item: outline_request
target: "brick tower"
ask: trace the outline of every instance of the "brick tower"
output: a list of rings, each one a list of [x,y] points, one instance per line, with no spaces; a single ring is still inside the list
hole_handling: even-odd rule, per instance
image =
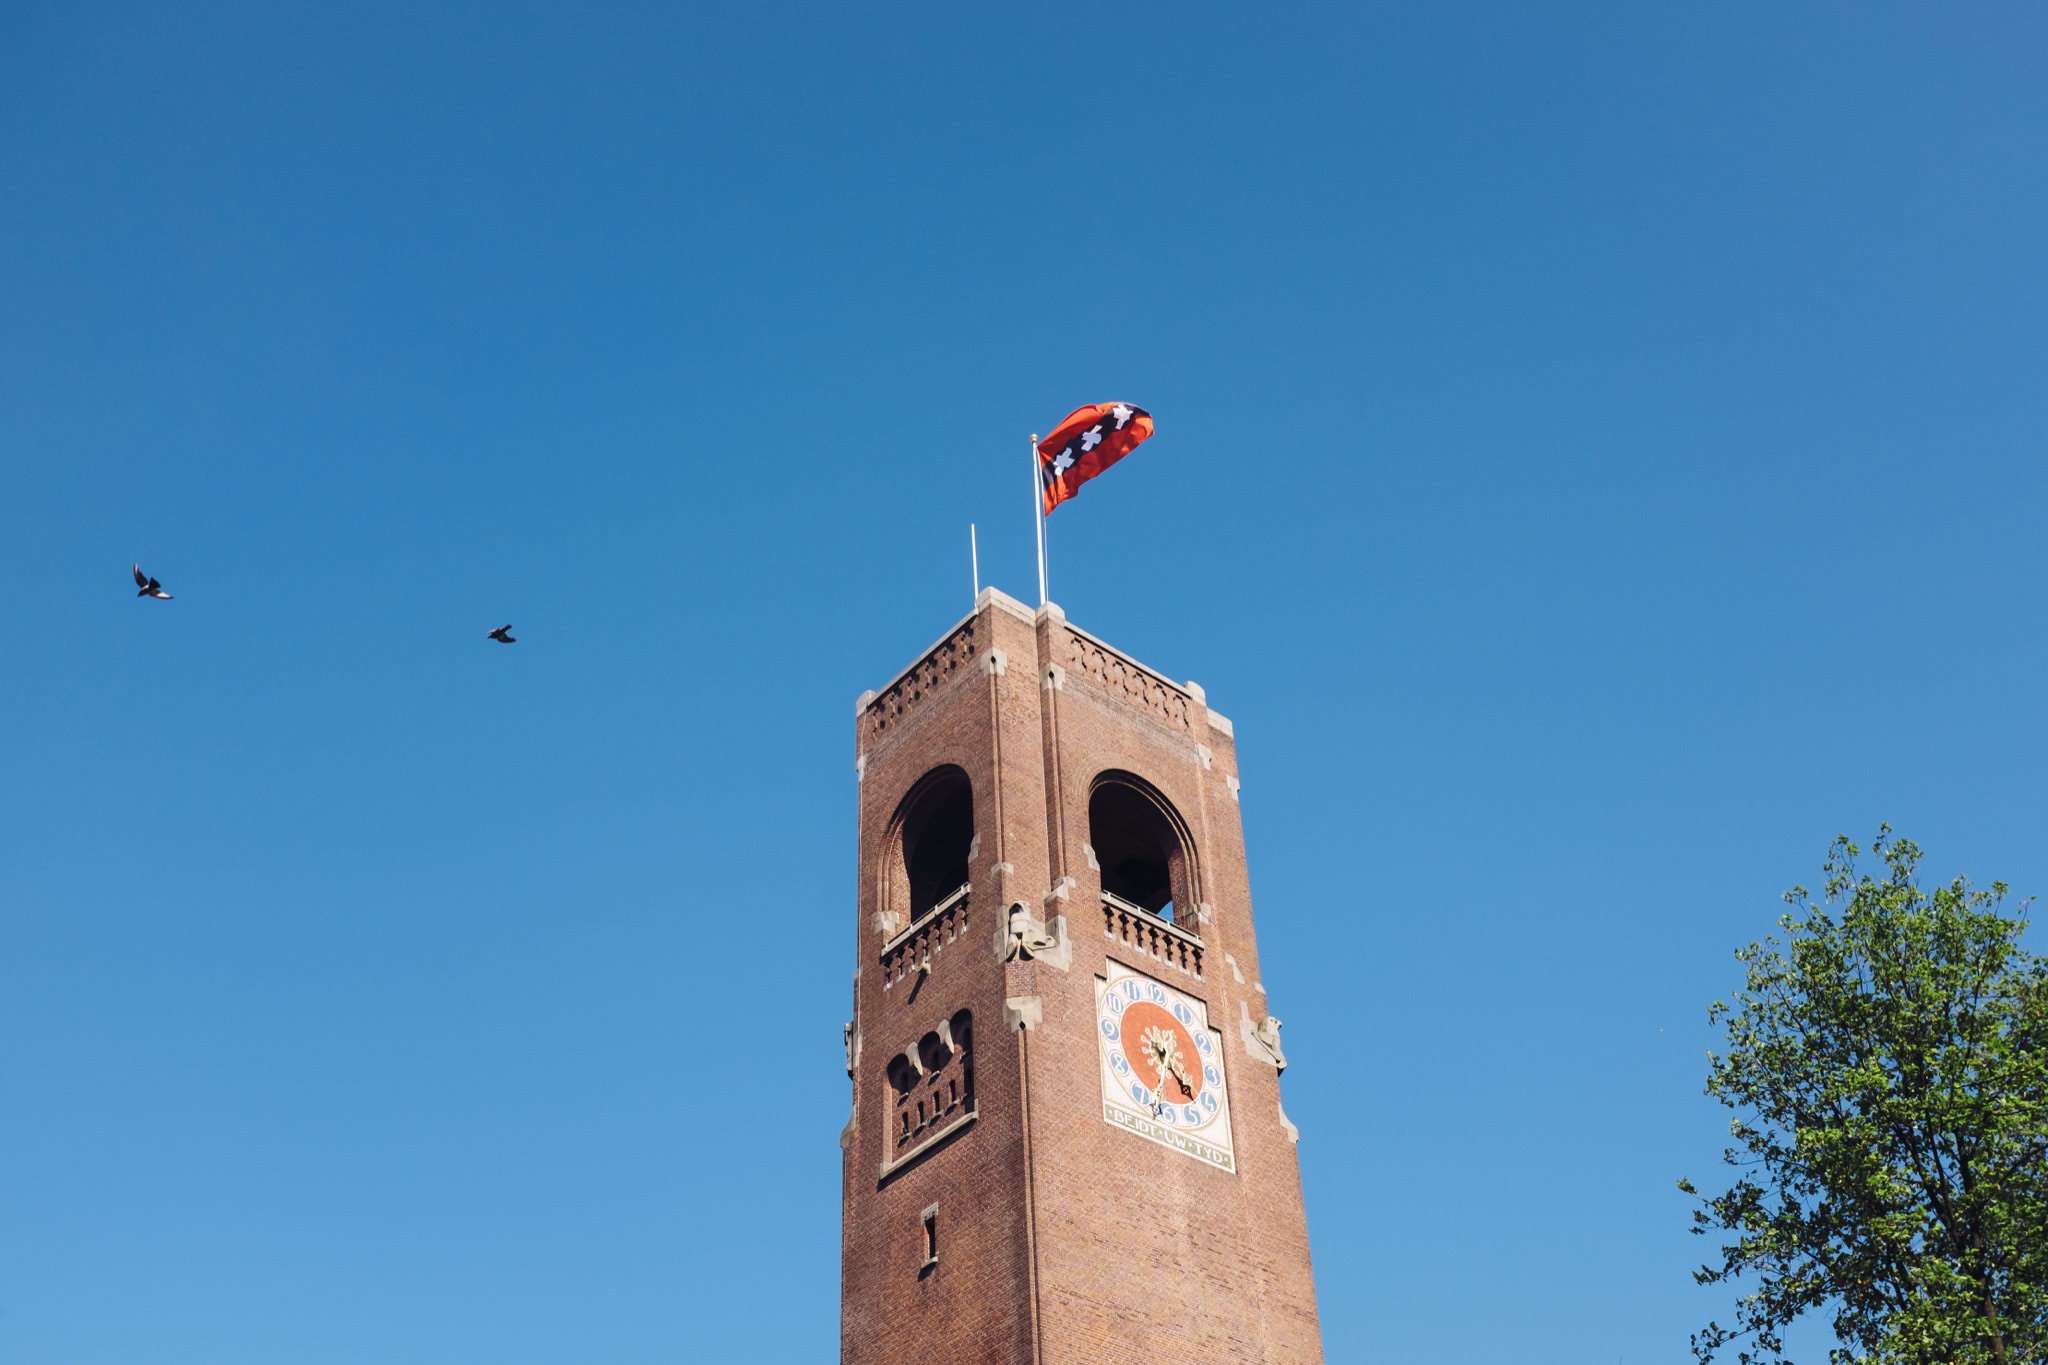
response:
[[[859,931],[847,1060],[854,1102],[843,1145],[842,1365],[1129,1365],[1322,1361],[1294,1131],[1280,1108],[1280,1025],[1268,1015],[1254,938],[1231,727],[1193,683],[1174,683],[1068,624],[1056,605],[1033,611],[990,589],[968,617],[857,711]]]

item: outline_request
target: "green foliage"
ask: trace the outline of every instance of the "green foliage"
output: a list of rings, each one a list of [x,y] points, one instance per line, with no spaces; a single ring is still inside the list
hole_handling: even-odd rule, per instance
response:
[[[1710,1323],[1691,1343],[1703,1364],[1732,1343],[1743,1365],[1784,1361],[1783,1329],[1808,1310],[1830,1311],[1840,1347],[1829,1354],[1834,1365],[2040,1365],[2048,1360],[2048,963],[2021,947],[2024,915],[2003,913],[2004,884],[1976,890],[1963,878],[1927,891],[1914,883],[1921,850],[1884,826],[1873,848],[1885,863],[1883,876],[1858,874],[1858,848],[1843,836],[1830,849],[1822,900],[1797,887],[1786,894],[1785,942],[1770,938],[1740,950],[1747,983],[1732,1005],[1716,1002],[1709,1019],[1725,1029],[1726,1052],[1711,1055],[1706,1091],[1736,1112],[1724,1159],[1737,1173],[1729,1190],[1708,1198],[1683,1179],[1679,1188],[1698,1198],[1693,1232],[1726,1238],[1718,1260],[1695,1272],[1701,1285],[1750,1277],[1733,1327]]]

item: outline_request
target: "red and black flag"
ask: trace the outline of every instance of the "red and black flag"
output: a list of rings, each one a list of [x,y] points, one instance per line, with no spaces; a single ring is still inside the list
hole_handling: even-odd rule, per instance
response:
[[[1153,433],[1153,420],[1147,411],[1121,402],[1083,406],[1069,415],[1038,446],[1043,513],[1048,514],[1061,503],[1077,495],[1081,484],[1105,471]]]

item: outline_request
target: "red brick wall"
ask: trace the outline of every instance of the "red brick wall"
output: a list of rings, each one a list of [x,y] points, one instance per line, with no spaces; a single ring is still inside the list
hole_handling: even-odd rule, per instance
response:
[[[1279,1109],[1278,1075],[1241,1041],[1240,1018],[1264,1018],[1238,807],[1235,748],[1226,722],[1213,722],[1199,690],[1167,682],[1067,625],[1054,609],[1035,616],[989,592],[970,618],[861,710],[856,723],[859,794],[855,1008],[860,1041],[844,1155],[842,1360],[857,1365],[942,1361],[1079,1365],[1322,1360],[1298,1167]],[[1202,1000],[1223,1047],[1237,1169],[1218,1170],[1103,1121],[1094,1016],[1096,979],[1110,956]],[[1174,806],[1193,839],[1205,969],[1199,981],[1125,950],[1104,935],[1099,873],[1088,865],[1088,800],[1097,775],[1114,767],[1142,777]],[[966,933],[933,954],[930,975],[885,986],[876,958],[891,933],[874,925],[887,900],[890,822],[917,779],[947,762],[966,770],[973,790],[975,837]],[[926,1155],[881,1174],[890,1145],[887,1058],[963,1008],[973,1011],[976,1119]],[[1014,900],[1038,916],[1066,915],[1071,967],[999,959],[995,941]],[[1043,1018],[1027,1030],[1005,1025],[1005,1000],[1036,996]],[[923,1211],[938,1205],[939,1263],[923,1272]],[[1070,877],[1063,900],[1046,896]]]

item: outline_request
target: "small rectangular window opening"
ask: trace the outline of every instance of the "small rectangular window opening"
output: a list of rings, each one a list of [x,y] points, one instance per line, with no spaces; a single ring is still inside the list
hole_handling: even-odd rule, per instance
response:
[[[936,1264],[938,1259],[936,1226],[939,1207],[935,1204],[925,1210],[921,1216],[921,1233],[923,1256],[919,1271],[921,1275],[929,1273]]]

